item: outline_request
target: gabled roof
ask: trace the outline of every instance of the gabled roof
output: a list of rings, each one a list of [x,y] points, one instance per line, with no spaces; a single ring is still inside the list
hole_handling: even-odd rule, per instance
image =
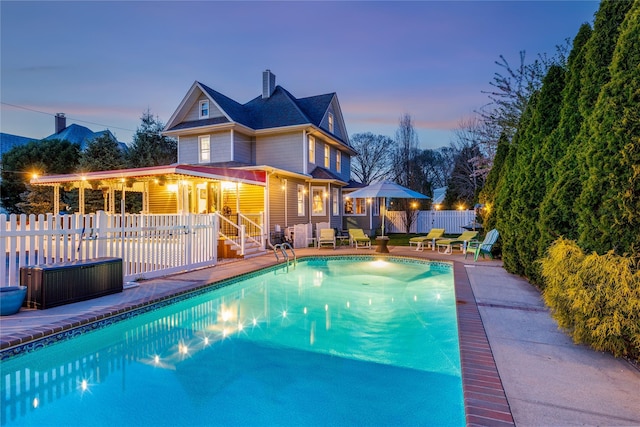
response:
[[[322,167],[318,166],[311,171],[311,175],[314,179],[327,180],[334,180],[344,182],[342,178],[330,171]]]
[[[241,104],[201,83],[196,81],[183,101],[178,110],[182,108],[192,95],[194,88],[199,87],[222,111],[231,121],[254,130],[261,130],[300,125],[311,125],[319,128],[326,113],[336,95],[331,93],[298,99],[278,84],[269,98],[264,98],[260,95],[245,104]],[[229,122],[221,117],[214,119],[195,120],[173,124],[174,120],[179,121],[177,110],[168,123],[165,131],[171,131],[225,123]],[[346,141],[334,134],[333,137],[348,146]]]

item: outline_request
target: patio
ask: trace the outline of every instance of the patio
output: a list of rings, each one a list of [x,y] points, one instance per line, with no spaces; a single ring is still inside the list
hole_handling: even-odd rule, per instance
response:
[[[570,338],[558,330],[537,290],[523,279],[505,272],[500,261],[479,261],[475,263],[456,252],[450,256],[431,251],[417,252],[409,247],[389,246],[390,255],[453,261],[456,279],[465,398],[469,425],[573,425],[640,425],[640,371],[626,361],[572,343]],[[22,310],[19,315],[0,318],[0,342],[2,349],[110,316],[206,285],[212,282],[276,264],[275,256],[269,254],[244,260],[222,263],[214,267],[140,282],[138,287],[97,299],[46,310]],[[297,256],[322,255],[377,254],[372,250],[341,247],[335,250],[309,248],[296,250]]]

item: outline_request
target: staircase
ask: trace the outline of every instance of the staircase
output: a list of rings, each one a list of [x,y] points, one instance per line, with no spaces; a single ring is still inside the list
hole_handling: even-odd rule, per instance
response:
[[[221,237],[218,241],[218,259],[243,258],[248,258],[261,255],[266,253],[265,249],[259,245],[259,243],[252,239],[245,239],[245,253],[243,257],[241,254],[241,248],[234,240]]]

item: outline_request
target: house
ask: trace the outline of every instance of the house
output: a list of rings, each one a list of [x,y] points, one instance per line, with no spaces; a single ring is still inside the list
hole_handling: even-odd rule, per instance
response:
[[[331,227],[343,228],[343,190],[349,183],[352,156],[357,154],[350,144],[337,94],[331,93],[298,99],[276,83],[275,75],[268,69],[262,75],[262,94],[242,104],[198,81],[193,83],[167,123],[163,134],[178,139],[178,164],[148,168],[93,172],[80,175],[43,176],[33,180],[33,185],[50,185],[59,190],[59,186],[72,184],[83,192],[93,188],[103,190],[107,211],[116,212],[115,193],[142,192],[142,213],[218,213],[237,226],[243,221],[258,224],[268,238],[277,231],[301,224],[329,223]]]
[[[61,140],[66,140],[79,145],[81,150],[81,151],[85,150],[89,142],[104,135],[106,135],[115,141],[117,141],[116,137],[108,129],[96,132],[94,132],[88,128],[80,125],[74,124],[67,126],[66,121],[66,117],[64,113],[57,113],[55,116],[55,133],[42,139],[45,140],[52,140],[56,139]],[[128,146],[122,142],[118,142],[120,149],[126,152]]]

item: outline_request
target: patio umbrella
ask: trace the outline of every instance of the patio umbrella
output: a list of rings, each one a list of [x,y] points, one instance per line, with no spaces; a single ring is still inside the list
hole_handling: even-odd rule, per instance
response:
[[[422,199],[428,199],[429,197],[418,192],[414,191],[396,183],[389,181],[384,181],[375,183],[348,194],[349,197],[356,198],[383,198],[383,205],[386,209],[386,198]],[[382,236],[384,236],[385,222],[384,212],[382,215]]]

